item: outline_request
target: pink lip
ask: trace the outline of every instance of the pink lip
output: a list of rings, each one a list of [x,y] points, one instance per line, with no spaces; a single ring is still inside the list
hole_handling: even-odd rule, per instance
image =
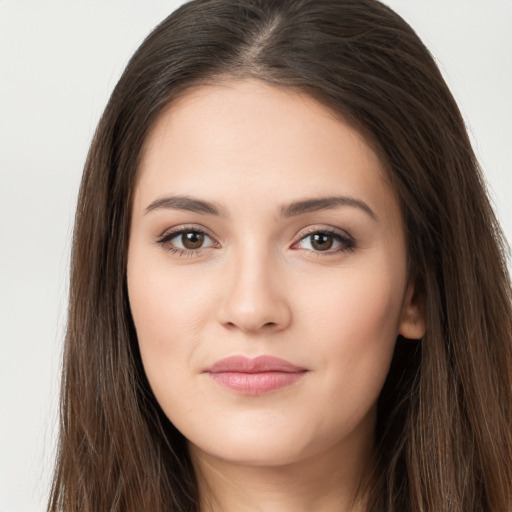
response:
[[[261,356],[254,358],[248,358],[244,356],[231,356],[220,360],[204,370],[217,384],[242,394],[253,395],[262,395],[293,384],[302,378],[308,370],[302,367],[297,366],[285,360],[270,356]]]

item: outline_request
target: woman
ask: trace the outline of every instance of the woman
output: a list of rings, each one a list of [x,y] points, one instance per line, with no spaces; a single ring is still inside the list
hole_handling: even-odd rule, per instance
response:
[[[49,510],[201,510],[501,511],[511,509],[511,421],[512,321],[510,290],[499,227],[490,207],[461,116],[430,55],[409,26],[385,6],[373,0],[196,0],[180,8],[153,31],[131,60],[104,113],[90,151],[80,193],[74,239],[69,318],[64,365],[60,448]]]

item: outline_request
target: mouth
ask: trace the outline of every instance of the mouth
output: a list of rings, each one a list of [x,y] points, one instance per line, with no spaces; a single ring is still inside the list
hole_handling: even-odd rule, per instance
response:
[[[243,356],[231,356],[222,359],[205,369],[203,373],[207,374],[216,384],[241,394],[257,396],[273,392],[292,385],[302,379],[308,371],[306,368],[297,366],[286,360],[270,356],[259,356],[255,358],[250,358]]]

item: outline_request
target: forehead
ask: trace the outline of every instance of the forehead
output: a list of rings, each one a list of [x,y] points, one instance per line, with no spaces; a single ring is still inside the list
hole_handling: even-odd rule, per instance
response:
[[[142,155],[139,171],[139,185],[149,194],[157,195],[165,192],[201,194],[219,191],[219,186],[224,183],[231,192],[236,183],[240,192],[253,195],[266,184],[265,198],[269,200],[280,192],[283,203],[308,190],[308,196],[327,195],[334,185],[354,193],[380,196],[384,190],[393,196],[383,164],[366,138],[329,109],[310,96],[293,89],[273,86],[257,80],[242,80],[192,88],[170,105],[161,115],[148,135]]]

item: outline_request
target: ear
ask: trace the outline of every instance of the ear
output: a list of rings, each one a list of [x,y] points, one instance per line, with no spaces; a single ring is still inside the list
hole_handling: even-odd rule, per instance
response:
[[[420,339],[424,336],[426,327],[425,316],[423,304],[421,299],[415,291],[415,287],[413,283],[409,282],[405,295],[401,315],[398,333],[404,337],[410,339]]]

